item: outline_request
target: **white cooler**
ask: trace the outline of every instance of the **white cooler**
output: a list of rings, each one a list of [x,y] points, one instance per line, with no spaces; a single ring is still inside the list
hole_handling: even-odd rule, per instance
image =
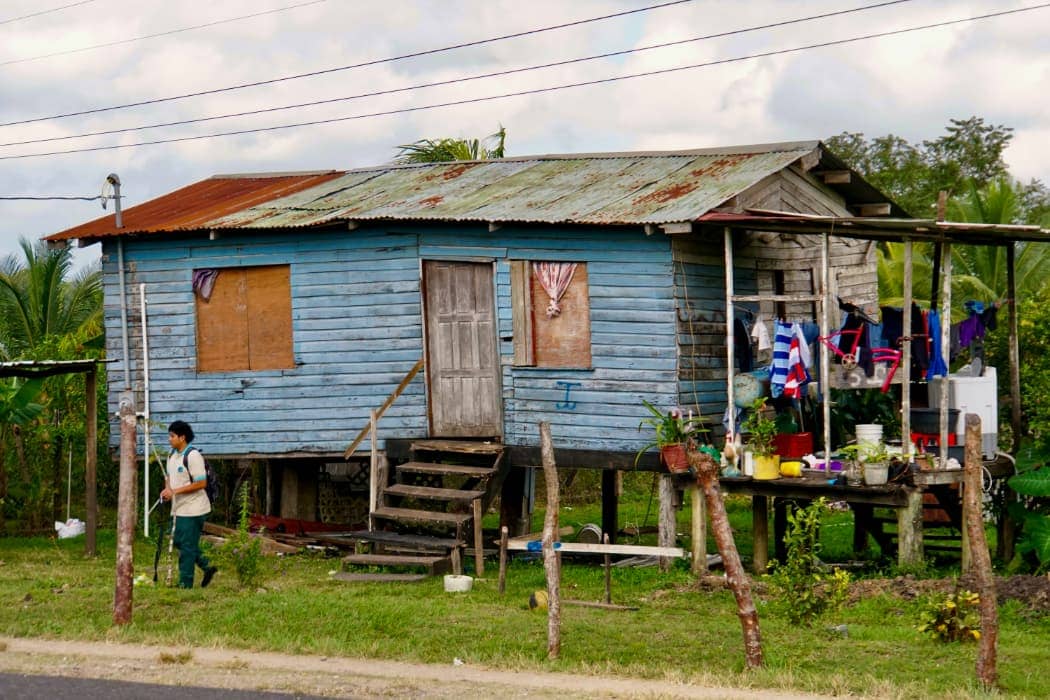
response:
[[[957,445],[965,445],[965,414],[970,413],[977,414],[981,418],[982,441],[982,451],[985,458],[993,458],[998,449],[997,441],[998,419],[998,394],[996,368],[986,366],[983,376],[974,377],[969,375],[953,374],[948,377],[949,382],[948,399],[950,408],[958,409],[960,413],[957,425]],[[940,408],[941,388],[942,377],[936,377],[929,383],[929,403],[932,408]]]

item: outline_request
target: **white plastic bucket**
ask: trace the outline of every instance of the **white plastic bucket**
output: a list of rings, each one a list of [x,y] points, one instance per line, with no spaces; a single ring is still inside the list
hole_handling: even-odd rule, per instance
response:
[[[856,440],[858,444],[881,444],[883,435],[883,426],[880,424],[859,424],[855,426]]]
[[[449,574],[444,576],[444,590],[447,592],[467,592],[471,590],[472,586],[473,578],[469,576]]]

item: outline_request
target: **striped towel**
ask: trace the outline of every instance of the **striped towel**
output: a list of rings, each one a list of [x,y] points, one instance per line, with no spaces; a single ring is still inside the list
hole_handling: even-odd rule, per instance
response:
[[[787,374],[784,386],[783,395],[789,398],[798,399],[802,394],[802,388],[810,379],[802,356],[800,340],[795,334],[790,340]]]
[[[793,324],[786,324],[776,321],[774,325],[775,330],[773,348],[771,379],[771,394],[773,398],[777,398],[782,394],[788,375],[789,361],[791,341],[795,336]]]

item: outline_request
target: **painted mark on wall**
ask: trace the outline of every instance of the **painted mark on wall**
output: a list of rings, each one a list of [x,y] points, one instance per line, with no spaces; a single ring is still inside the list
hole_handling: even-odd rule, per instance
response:
[[[562,410],[575,410],[577,403],[570,400],[570,394],[573,387],[581,386],[581,383],[577,382],[569,382],[560,380],[556,382],[558,386],[565,386],[565,396],[563,401],[556,403],[556,408]]]

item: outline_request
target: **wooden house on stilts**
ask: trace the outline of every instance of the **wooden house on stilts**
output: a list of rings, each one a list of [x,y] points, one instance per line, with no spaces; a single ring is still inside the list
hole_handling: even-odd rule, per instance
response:
[[[816,141],[683,151],[552,155],[484,161],[382,166],[345,171],[216,176],[124,210],[120,228],[111,215],[47,237],[51,244],[102,242],[105,291],[110,416],[114,415],[127,372],[140,410],[151,415],[150,440],[163,446],[166,424],[177,417],[193,424],[200,448],[213,459],[254,461],[260,465],[267,515],[401,527],[428,521],[448,526],[454,539],[464,540],[475,514],[499,496],[504,522],[515,529],[521,516],[525,466],[539,464],[537,423],[549,422],[562,468],[656,469],[655,452],[635,464],[635,452],[650,439],[638,430],[644,400],[662,408],[683,406],[719,428],[726,405],[726,266],[719,215],[760,211],[833,216],[903,216],[903,212]],[[735,232],[732,260],[736,292],[753,296],[752,313],[813,317],[820,278],[821,246],[807,237],[758,231]],[[832,291],[861,303],[876,302],[875,252],[869,241],[833,237],[830,258]],[[361,495],[374,451],[380,486],[371,503]],[[374,446],[367,435],[345,458],[347,447],[381,407]],[[602,526],[615,533],[615,508]],[[781,303],[761,302],[766,295],[780,295]]]

